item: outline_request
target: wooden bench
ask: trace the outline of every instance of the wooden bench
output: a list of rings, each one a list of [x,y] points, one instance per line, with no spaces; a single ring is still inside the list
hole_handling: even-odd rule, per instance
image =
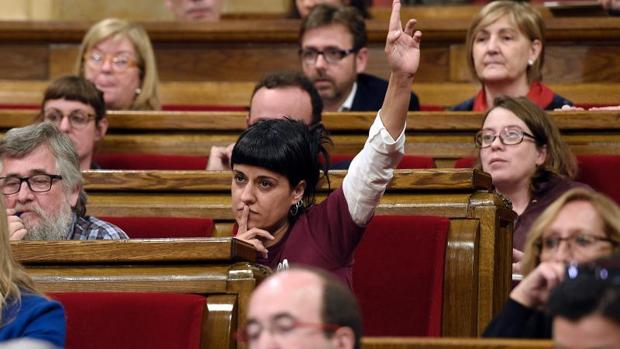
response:
[[[100,149],[101,153],[145,153],[207,156],[212,145],[226,145],[232,143],[245,128],[245,113],[241,112],[110,112],[110,128]],[[480,128],[482,114],[470,112],[413,112],[408,115],[406,154],[434,157],[437,167],[451,167],[456,159],[475,155],[476,150],[473,141],[474,134]],[[551,116],[561,131],[564,139],[575,154],[595,154],[620,155],[620,111],[587,111],[583,112],[552,112]],[[375,113],[326,113],[323,118],[325,125],[331,133],[334,145],[331,151],[335,154],[355,154],[362,148]],[[29,124],[32,119],[33,111],[0,109],[0,131]]]
[[[192,293],[206,295],[208,312],[204,340],[205,348],[235,348],[234,333],[243,320],[250,294],[257,284],[271,272],[265,268],[253,263],[256,255],[253,246],[230,238],[138,240],[112,241],[30,241],[12,242],[13,253],[18,261],[24,265],[38,287],[45,292],[153,292]]]
[[[362,338],[362,347],[365,349],[549,349],[553,348],[553,344],[551,340],[535,340],[513,339],[486,339],[478,338],[474,339],[454,338],[418,338],[396,337],[385,337],[381,338]]]
[[[161,90],[161,100],[165,108],[174,110],[185,108],[247,108],[255,82],[251,81],[206,82],[192,81],[165,81],[160,84]],[[476,84],[465,82],[420,82],[416,81],[413,86],[413,91],[418,95],[423,108],[446,108],[457,104],[475,95],[478,88]],[[620,83],[603,82],[605,83],[553,83],[549,85],[554,91],[579,105],[620,105]],[[43,93],[49,82],[36,80],[0,80],[0,105],[9,107],[13,105],[22,106],[30,106],[36,109],[42,99]]]
[[[378,215],[436,215],[450,218],[450,228],[445,272],[443,334],[455,336],[477,336],[507,299],[511,277],[512,224],[515,215],[501,198],[490,192],[491,184],[489,175],[469,169],[399,170],[377,209]],[[231,235],[233,218],[231,211],[230,191],[231,175],[227,172],[188,171],[86,171],[86,189],[89,194],[88,213],[101,216],[161,216],[210,217],[216,221],[216,235],[227,236]],[[345,172],[335,171],[331,176],[332,188],[340,187]],[[326,194],[327,188],[324,182],[318,199]]]
[[[149,22],[143,23],[154,44],[160,77],[164,81],[257,81],[264,73],[278,69],[300,69],[300,63],[297,55],[299,20],[267,20],[232,20],[198,25],[174,22]],[[547,18],[545,81],[555,83],[620,82],[620,19],[607,17]],[[91,23],[54,21],[0,22],[0,79],[47,80],[72,72],[79,44]],[[454,18],[438,16],[420,20],[418,26],[424,33],[421,68],[416,77],[416,82],[461,82],[470,80],[464,57],[464,45],[469,18]],[[387,19],[376,19],[367,21],[369,57],[368,72],[386,78],[389,70],[383,50],[387,29]]]

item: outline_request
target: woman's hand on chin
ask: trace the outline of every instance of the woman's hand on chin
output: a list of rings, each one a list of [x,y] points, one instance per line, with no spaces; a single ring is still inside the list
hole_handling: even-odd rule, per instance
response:
[[[239,226],[237,235],[234,237],[242,241],[252,244],[255,248],[264,258],[268,258],[268,252],[267,248],[263,245],[263,240],[274,240],[272,234],[265,230],[257,228],[252,228],[248,230],[249,207],[245,206],[243,210],[241,219],[238,223]]]
[[[558,262],[544,262],[540,264],[517,285],[510,294],[510,298],[528,308],[537,309],[546,304],[551,291],[563,279],[565,267],[564,263]]]

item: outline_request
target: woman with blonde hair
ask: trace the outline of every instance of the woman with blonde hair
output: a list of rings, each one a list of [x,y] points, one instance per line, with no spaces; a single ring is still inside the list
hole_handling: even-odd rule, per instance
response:
[[[37,291],[31,279],[13,257],[9,241],[6,210],[0,199],[0,342],[22,338],[43,342],[63,349],[65,342],[65,334],[66,328],[63,308],[59,303],[47,299]]]
[[[76,67],[76,73],[95,83],[96,87],[104,93],[104,97],[108,110],[159,110],[160,106],[158,86],[159,81],[154,53],[149,37],[144,28],[137,24],[120,19],[110,18],[101,21],[92,26],[85,36],[80,47]]]
[[[481,83],[481,89],[476,96],[452,108],[457,111],[484,111],[491,107],[494,99],[499,95],[518,96],[526,96],[543,110],[553,110],[572,103],[563,97],[556,94],[541,82],[545,43],[544,33],[545,29],[544,22],[540,14],[528,2],[501,0],[491,2],[483,7],[473,18],[468,30],[466,43],[468,64],[471,75]]]
[[[551,319],[544,311],[551,290],[562,280],[567,263],[585,263],[618,251],[620,240],[620,209],[613,201],[602,194],[583,188],[575,188],[566,192],[544,211],[535,222],[528,236],[523,263],[524,278],[512,291],[508,301],[500,313],[485,330],[484,336],[491,337],[534,338],[551,338]]]

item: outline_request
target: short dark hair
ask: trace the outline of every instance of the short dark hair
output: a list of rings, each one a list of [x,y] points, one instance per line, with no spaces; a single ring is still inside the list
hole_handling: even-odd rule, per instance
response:
[[[250,101],[251,101],[258,90],[262,88],[270,89],[274,89],[292,87],[297,87],[306,92],[310,98],[312,109],[312,124],[316,124],[320,122],[323,109],[323,103],[320,95],[312,82],[300,72],[292,71],[277,71],[266,74],[255,86]]]
[[[242,164],[261,167],[280,174],[287,177],[292,189],[304,179],[306,185],[303,197],[304,202],[303,208],[313,204],[316,190],[322,170],[329,183],[328,173],[329,163],[329,155],[326,149],[326,145],[332,143],[324,127],[321,123],[309,126],[300,121],[286,118],[282,119],[274,119],[262,120],[252,125],[241,134],[233,149],[231,161],[231,165]],[[293,221],[298,216],[289,216],[289,220]],[[320,160],[321,155],[325,160],[322,164]]]
[[[366,25],[364,19],[357,9],[349,6],[344,7],[322,4],[314,6],[306,18],[303,19],[300,29],[300,44],[306,31],[316,28],[319,28],[335,24],[339,24],[345,26],[353,38],[353,49],[357,51],[362,48],[367,46],[368,41],[366,29]]]
[[[322,309],[322,319],[324,323],[335,324],[344,327],[348,327],[353,330],[355,337],[355,349],[361,348],[361,339],[363,331],[362,320],[359,307],[354,296],[351,292],[349,288],[331,274],[324,271],[318,273],[324,283]],[[334,333],[326,333],[329,336]]]
[[[371,16],[369,10],[370,5],[371,7],[371,0],[351,0],[348,6],[355,7],[364,18],[369,19]],[[290,18],[301,18],[301,16],[294,1],[292,1],[292,5],[290,13]]]
[[[566,280],[558,285],[553,291],[548,302],[549,313],[553,316],[559,316],[573,321],[577,321],[589,315],[598,314],[620,325],[620,253],[612,257],[600,260],[592,264],[578,267],[568,266]]]
[[[43,120],[43,109],[46,102],[52,100],[64,99],[70,101],[77,101],[90,106],[95,110],[95,122],[97,123],[106,116],[106,110],[103,92],[97,89],[96,85],[85,78],[77,76],[69,75],[58,78],[55,80],[46,88],[41,106],[41,113],[39,116],[39,121]]]

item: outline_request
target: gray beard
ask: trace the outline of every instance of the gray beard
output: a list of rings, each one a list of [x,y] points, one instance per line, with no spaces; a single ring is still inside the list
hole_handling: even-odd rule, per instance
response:
[[[24,240],[65,240],[67,235],[68,230],[71,224],[73,219],[71,207],[67,204],[63,204],[57,214],[51,214],[43,211],[38,207],[31,207],[41,218],[41,223],[35,226],[30,227],[26,226],[28,233],[25,235]]]

